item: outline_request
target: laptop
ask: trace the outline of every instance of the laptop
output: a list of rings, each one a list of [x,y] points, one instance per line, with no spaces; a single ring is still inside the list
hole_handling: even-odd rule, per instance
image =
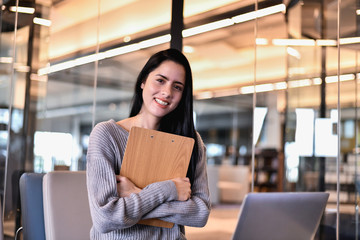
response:
[[[271,240],[305,240],[314,238],[327,203],[329,193],[321,192],[295,192],[293,193],[285,192],[279,193],[247,193],[242,204],[237,225],[232,239],[235,240],[243,239],[248,240],[260,240],[264,239]]]

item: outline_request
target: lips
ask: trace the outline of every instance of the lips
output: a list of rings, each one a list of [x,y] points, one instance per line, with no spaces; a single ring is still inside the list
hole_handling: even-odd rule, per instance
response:
[[[157,98],[155,98],[155,101],[160,105],[165,107],[165,106],[169,105],[169,103],[165,101],[161,100]]]

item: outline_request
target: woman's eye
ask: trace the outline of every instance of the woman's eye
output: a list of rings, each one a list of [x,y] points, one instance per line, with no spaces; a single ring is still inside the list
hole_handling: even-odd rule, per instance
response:
[[[159,81],[157,82],[161,83],[165,81],[162,79],[158,79],[155,81]]]
[[[176,85],[175,84],[174,88],[179,91],[182,91],[183,90],[182,86]]]

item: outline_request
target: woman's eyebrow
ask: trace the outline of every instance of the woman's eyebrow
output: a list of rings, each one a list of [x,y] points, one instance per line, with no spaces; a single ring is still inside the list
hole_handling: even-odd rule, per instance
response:
[[[169,80],[168,77],[165,76],[161,74],[157,74],[154,76],[159,76],[167,80]],[[182,85],[185,85],[183,83],[179,81],[176,81],[174,82]]]
[[[169,79],[165,76],[161,74],[156,74],[156,76],[159,76],[167,80]]]

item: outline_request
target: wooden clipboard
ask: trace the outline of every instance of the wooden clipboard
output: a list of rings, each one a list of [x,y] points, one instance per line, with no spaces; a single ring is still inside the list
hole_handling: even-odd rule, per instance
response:
[[[152,183],[171,179],[179,177],[185,177],[187,172],[194,144],[194,139],[178,135],[137,127],[132,127],[129,136],[120,172],[120,175],[125,176],[130,179],[133,183],[141,189]],[[159,219],[148,219],[144,220],[140,220],[138,224],[150,225],[160,227],[172,228],[174,224],[170,222],[163,221]]]

